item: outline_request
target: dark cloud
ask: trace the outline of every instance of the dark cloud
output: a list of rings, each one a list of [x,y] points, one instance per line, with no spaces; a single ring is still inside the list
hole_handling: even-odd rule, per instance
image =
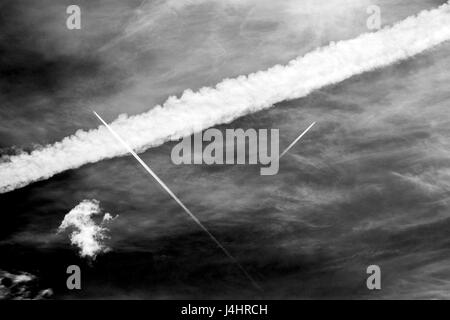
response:
[[[96,51],[113,36],[113,32],[102,28],[94,29],[88,27],[91,17],[83,10],[84,29],[75,31],[67,30],[65,23],[67,17],[65,1],[55,3],[51,1],[37,3],[35,1],[4,1],[0,11],[0,103],[0,147],[15,145],[28,148],[31,143],[49,143],[70,133],[81,127],[89,126],[93,121],[87,121],[89,110],[88,105],[122,88],[126,73],[115,65],[108,63],[105,57]],[[87,6],[95,10],[95,5],[82,2]],[[111,17],[112,21],[118,22]]]

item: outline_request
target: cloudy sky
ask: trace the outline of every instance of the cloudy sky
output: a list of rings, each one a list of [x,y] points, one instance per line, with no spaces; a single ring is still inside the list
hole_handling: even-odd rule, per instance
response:
[[[347,41],[367,32],[367,7],[374,4],[381,8],[383,26],[391,26],[416,13],[439,6],[446,1],[372,1],[334,0],[319,4],[314,1],[217,1],[80,1],[82,30],[68,30],[65,24],[68,1],[19,1],[3,1],[0,6],[0,135],[2,188],[10,181],[25,181],[25,188],[14,187],[0,196],[7,209],[0,230],[0,254],[11,256],[0,268],[39,274],[59,297],[240,297],[297,298],[446,297],[449,284],[447,228],[450,198],[448,88],[449,51],[448,8],[433,14],[434,19],[414,20],[398,31],[374,34],[351,45]],[[278,176],[260,177],[258,168],[250,166],[174,166],[170,160],[170,152],[175,143],[162,141],[211,126],[218,128],[280,128],[280,150],[315,120],[317,124],[281,162]],[[142,148],[158,144],[140,155],[237,258],[264,288],[264,293],[255,293],[229,261],[131,157],[113,157],[124,153],[103,128],[67,141],[62,158],[53,143],[99,126],[94,110],[110,123],[122,114],[139,115],[165,103],[170,96],[180,97],[186,89],[196,90],[287,63],[298,57],[302,68],[258,73],[254,81],[231,80],[219,100],[204,90],[180,100],[169,100],[169,108],[130,120],[122,116],[116,127],[128,131],[131,143]],[[106,212],[120,216],[108,225],[110,238],[104,240],[111,251],[99,256],[93,265],[81,258],[67,235],[56,232],[67,214],[85,199],[97,199]],[[64,289],[64,265],[76,262],[89,270],[86,289],[77,295]],[[383,274],[383,290],[374,294],[365,288],[366,266],[380,264]],[[275,107],[248,115],[257,105],[244,102],[245,116],[235,119],[248,92],[263,106],[266,93]],[[336,76],[365,64],[374,52],[381,69],[361,68],[339,81],[327,81],[331,65]],[[403,53],[423,45],[426,50],[393,65],[388,58],[399,49]],[[323,49],[306,61],[304,55],[332,42],[343,43],[343,47]],[[20,157],[33,150],[49,157]],[[10,164],[14,160],[25,159],[15,167]],[[196,109],[202,102],[211,109]]]

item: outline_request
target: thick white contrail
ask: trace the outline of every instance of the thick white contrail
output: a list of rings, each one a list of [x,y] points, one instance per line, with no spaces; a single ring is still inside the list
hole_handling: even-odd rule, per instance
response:
[[[200,221],[181,201],[168,187],[153,171],[135,152],[123,139],[123,138],[110,127],[94,110],[93,112],[109,131],[122,145],[143,167],[162,187],[182,208],[193,220],[215,243],[225,254],[228,257],[233,261],[257,289],[261,290],[260,286],[256,282],[245,269],[229,252],[217,239]]]
[[[241,116],[268,108],[281,101],[302,97],[321,87],[337,83],[356,75],[392,64],[409,58],[450,39],[450,5],[447,3],[434,10],[424,11],[417,15],[408,18],[392,26],[373,33],[364,34],[354,39],[333,43],[326,47],[320,48],[290,62],[285,66],[278,65],[267,70],[232,79],[226,79],[214,87],[205,87],[196,92],[187,89],[180,98],[170,97],[162,106],[158,106],[145,113],[132,117],[121,116],[109,125],[117,132],[138,152],[157,146],[169,140],[176,140],[214,125],[227,123]],[[46,179],[58,173],[102,160],[124,155],[126,151],[119,146],[104,126],[88,131],[79,131],[61,141],[32,152],[13,156],[0,164],[0,193],[10,191],[24,186],[36,181]]]

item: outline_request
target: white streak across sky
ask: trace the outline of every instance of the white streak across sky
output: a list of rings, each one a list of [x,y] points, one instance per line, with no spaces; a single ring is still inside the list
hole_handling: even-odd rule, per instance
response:
[[[220,242],[201,222],[182,202],[170,189],[150,168],[133,150],[103,119],[94,111],[94,113],[105,126],[111,133],[119,142],[142,166],[161,186],[180,206],[191,218],[212,240],[225,254],[232,262],[236,264],[243,273],[257,289],[261,289],[254,279],[250,275],[245,269],[231,254]]]
[[[337,83],[356,75],[392,64],[412,57],[436,46],[450,39],[450,5],[447,3],[435,9],[421,12],[394,25],[376,32],[363,34],[353,39],[330,44],[291,61],[285,66],[277,65],[269,69],[233,79],[225,79],[214,87],[205,87],[195,92],[187,90],[179,97],[170,97],[162,106],[158,105],[145,113],[131,117],[121,116],[109,125],[139,153],[170,140],[176,140],[215,125],[228,123],[239,117],[268,108],[279,102],[303,97],[320,88]],[[41,149],[7,158],[0,165],[0,193],[11,191],[37,181],[47,179],[60,172],[81,167],[86,164],[125,155],[127,151],[122,148],[109,133],[105,126],[87,131],[80,130],[73,135]]]

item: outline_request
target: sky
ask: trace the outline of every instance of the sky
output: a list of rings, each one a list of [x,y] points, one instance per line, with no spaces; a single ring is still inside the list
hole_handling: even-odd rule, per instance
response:
[[[275,107],[215,126],[219,128],[280,128],[280,144],[285,147],[312,122],[318,123],[280,163],[279,175],[261,178],[257,166],[174,166],[169,157],[175,142],[169,142],[140,154],[144,159],[265,288],[262,298],[390,298],[446,298],[449,286],[447,229],[450,196],[448,92],[449,44],[445,43],[414,58],[322,88],[302,98],[277,103]],[[184,90],[212,86],[224,80],[284,64],[332,41],[348,40],[366,32],[367,6],[375,3],[382,8],[382,25],[390,25],[425,9],[436,7],[446,1],[328,1],[319,5],[314,1],[280,1],[275,8],[270,1],[78,1],[82,10],[82,30],[68,31],[65,25],[67,1],[3,1],[0,8],[0,102],[0,148],[5,156],[38,149],[81,130],[96,129],[99,124],[92,112],[93,108],[110,123],[121,114],[138,115],[166,101],[169,96],[180,96]],[[230,263],[152,179],[129,157],[118,157],[64,172],[49,179],[0,195],[6,209],[0,229],[0,255],[12,257],[0,267],[38,274],[60,299],[75,297],[63,289],[65,275],[57,273],[65,264],[75,262],[87,269],[88,281],[81,297],[253,297],[255,293]],[[86,199],[98,201],[103,210],[119,217],[108,223],[109,238],[104,243],[112,251],[99,255],[93,265],[77,255],[80,249],[70,243],[69,235],[56,232],[67,214]],[[375,263],[383,267],[383,291],[373,294],[365,288],[366,266]]]

